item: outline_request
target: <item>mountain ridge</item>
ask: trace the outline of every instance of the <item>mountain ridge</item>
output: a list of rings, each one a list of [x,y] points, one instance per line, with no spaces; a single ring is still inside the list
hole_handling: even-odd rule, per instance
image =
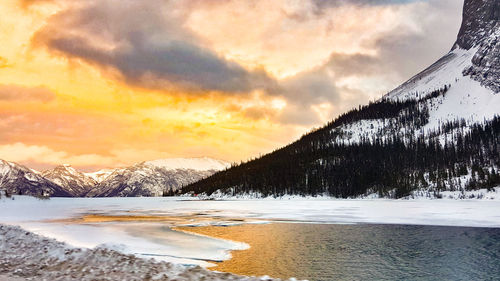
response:
[[[29,195],[43,197],[51,196],[58,197],[71,197],[70,193],[66,191],[59,185],[45,178],[39,173],[22,165],[0,159],[0,188],[5,190],[12,194],[16,194]]]
[[[344,113],[324,126],[309,133],[292,143],[254,160],[242,164],[185,187],[181,193],[210,194],[214,192],[231,195],[257,193],[267,196],[324,194],[337,197],[355,197],[374,193],[384,197],[403,197],[422,190],[433,196],[444,190],[462,190],[493,187],[500,184],[500,155],[498,145],[500,141],[500,94],[500,69],[498,0],[466,0],[464,4],[463,21],[456,42],[449,53],[427,68],[376,101]]]
[[[208,176],[219,170],[227,168],[230,164],[224,161],[205,157],[197,158],[174,158],[162,159],[140,162],[128,167],[112,169],[105,169],[89,173],[83,173],[66,164],[60,165],[48,170],[41,172],[36,171],[15,163],[0,160],[0,189],[4,189],[13,194],[44,196],[83,197],[128,196],[161,196],[167,193],[176,191],[179,187]]]
[[[481,82],[482,86],[489,88],[496,93],[500,92],[500,1],[494,0],[466,0],[464,3],[462,24],[456,41],[452,50],[459,48],[467,50],[478,48],[471,61],[472,65],[463,71],[464,75],[469,76],[474,80]]]

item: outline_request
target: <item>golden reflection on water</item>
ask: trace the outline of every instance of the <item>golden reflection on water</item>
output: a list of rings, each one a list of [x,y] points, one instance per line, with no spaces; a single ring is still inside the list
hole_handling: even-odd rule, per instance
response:
[[[296,243],[303,244],[295,233],[297,225],[288,223],[270,223],[260,224],[258,219],[247,220],[239,218],[224,218],[211,215],[206,216],[198,214],[194,214],[179,216],[134,214],[127,215],[97,214],[85,214],[80,217],[48,221],[55,223],[80,224],[94,224],[114,222],[156,222],[164,224],[173,230],[246,243],[250,245],[250,249],[231,251],[232,259],[216,263],[216,266],[208,268],[216,271],[227,272],[244,275],[259,276],[268,275],[273,277],[286,279],[292,277],[298,277],[296,270],[289,266],[299,263],[296,259],[301,255],[296,249],[301,248],[289,245]],[[209,224],[218,223],[244,223],[239,225],[223,226],[188,226],[201,224],[205,222]]]
[[[116,215],[94,214],[86,214],[79,217],[63,219],[49,220],[46,222],[61,223],[94,223],[117,222],[164,222],[173,225],[187,225],[194,224],[220,222],[248,222],[248,220],[236,218],[226,218],[222,219],[214,216],[210,216],[204,217],[197,214],[191,215],[179,216],[157,215]]]
[[[280,223],[274,223],[270,224],[245,224],[227,227],[218,226],[196,227],[176,227],[175,229],[224,239],[248,243],[251,247],[246,250],[231,251],[232,259],[217,263],[217,266],[208,268],[216,271],[229,272],[244,275],[260,276],[267,275],[278,278],[287,278],[294,277],[289,275],[294,271],[287,267],[296,262],[291,261],[301,254],[295,251],[294,247],[287,247],[287,244],[298,237],[290,235],[294,230],[287,231],[283,230],[294,226],[292,224]]]

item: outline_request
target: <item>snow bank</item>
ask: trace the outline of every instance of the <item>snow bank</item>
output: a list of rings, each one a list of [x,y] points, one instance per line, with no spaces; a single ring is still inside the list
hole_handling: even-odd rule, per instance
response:
[[[218,160],[206,157],[199,158],[173,158],[156,160],[148,161],[144,162],[144,164],[157,167],[160,167],[173,170],[178,169],[190,169],[198,171],[223,170],[229,167],[230,163],[220,160]]]
[[[332,197],[325,194],[320,194],[316,196],[306,195],[308,196],[293,195],[271,196],[266,196],[259,192],[249,192],[233,195],[231,188],[228,192],[222,192],[221,190],[217,190],[209,196],[204,193],[194,196],[188,194],[178,197],[188,200],[270,200],[341,200],[364,199],[374,200],[372,199],[386,200],[392,198],[381,197],[376,193],[369,191],[365,194],[352,198],[345,199]],[[500,201],[500,187],[496,187],[489,190],[485,189],[473,190],[442,191],[438,193],[427,190],[419,190],[413,191],[411,195],[400,200],[419,199],[427,199],[431,200],[438,199],[449,199],[456,200],[460,199],[479,200],[495,200]],[[458,177],[464,182],[470,179],[471,175]]]
[[[199,200],[191,198],[53,198],[49,200],[40,200],[26,196],[14,196],[13,199],[2,197],[0,201],[0,223],[20,226],[39,235],[51,237],[77,248],[107,248],[114,256],[117,249],[121,257],[134,254],[134,261],[152,257],[158,262],[172,262],[177,264],[209,266],[213,262],[231,258],[229,251],[249,247],[246,244],[174,231],[172,227],[179,226],[232,225],[245,223],[292,222],[331,224],[353,224],[357,223],[430,225],[484,227],[500,227],[500,189],[497,188],[494,193],[477,190],[473,200],[452,200],[452,198],[463,198],[459,194],[442,192],[443,199],[432,199],[415,194],[415,199],[400,200],[386,199],[336,199],[321,197],[305,199],[299,197],[267,198],[263,200],[232,199],[228,197],[224,200]],[[77,221],[87,215],[111,217],[109,221]],[[31,252],[23,250],[17,253],[32,256]],[[120,215],[133,220],[119,221]],[[5,251],[4,247],[0,244],[0,251]],[[377,195],[370,195],[366,198],[373,198]],[[0,262],[0,276],[3,266]],[[472,192],[466,196],[472,197]]]
[[[233,274],[209,271],[198,266],[189,267],[163,262],[158,262],[120,253],[116,251],[104,248],[86,249],[75,248],[63,243],[26,231],[19,227],[0,225],[0,275],[9,274],[16,277],[31,278],[38,280],[168,280],[251,280],[274,280],[266,277],[259,278],[233,275]]]

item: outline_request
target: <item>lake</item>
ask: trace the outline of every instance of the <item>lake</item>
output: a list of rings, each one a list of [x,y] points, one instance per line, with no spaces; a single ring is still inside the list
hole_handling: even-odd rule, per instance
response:
[[[500,200],[346,200],[324,199],[199,201],[187,198],[56,198],[41,200],[17,195],[14,199],[0,199],[0,223],[19,225],[28,230],[79,247],[104,247],[143,257],[189,265],[199,265],[215,270],[255,276],[267,275],[282,278],[294,277],[312,280],[500,280]]]
[[[445,227],[437,226],[381,225],[360,224],[356,225],[308,224],[299,223],[275,223],[263,225],[245,225],[225,227],[218,226],[181,228],[196,233],[248,243],[252,247],[247,250],[233,251],[233,258],[219,263],[213,270],[256,276],[267,275],[282,278],[294,277],[311,280],[500,280],[500,229],[496,228]]]

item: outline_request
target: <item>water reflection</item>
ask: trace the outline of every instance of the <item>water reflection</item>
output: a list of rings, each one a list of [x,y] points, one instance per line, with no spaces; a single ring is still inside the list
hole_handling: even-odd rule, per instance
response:
[[[247,250],[232,252],[233,258],[219,263],[211,269],[247,275],[268,275],[281,278],[295,277],[312,280],[490,280],[499,280],[500,272],[500,229],[424,226],[386,225],[331,225],[274,223],[263,225],[248,224],[228,227],[198,227],[180,228],[185,231],[191,231],[201,234],[248,243],[252,247]]]

